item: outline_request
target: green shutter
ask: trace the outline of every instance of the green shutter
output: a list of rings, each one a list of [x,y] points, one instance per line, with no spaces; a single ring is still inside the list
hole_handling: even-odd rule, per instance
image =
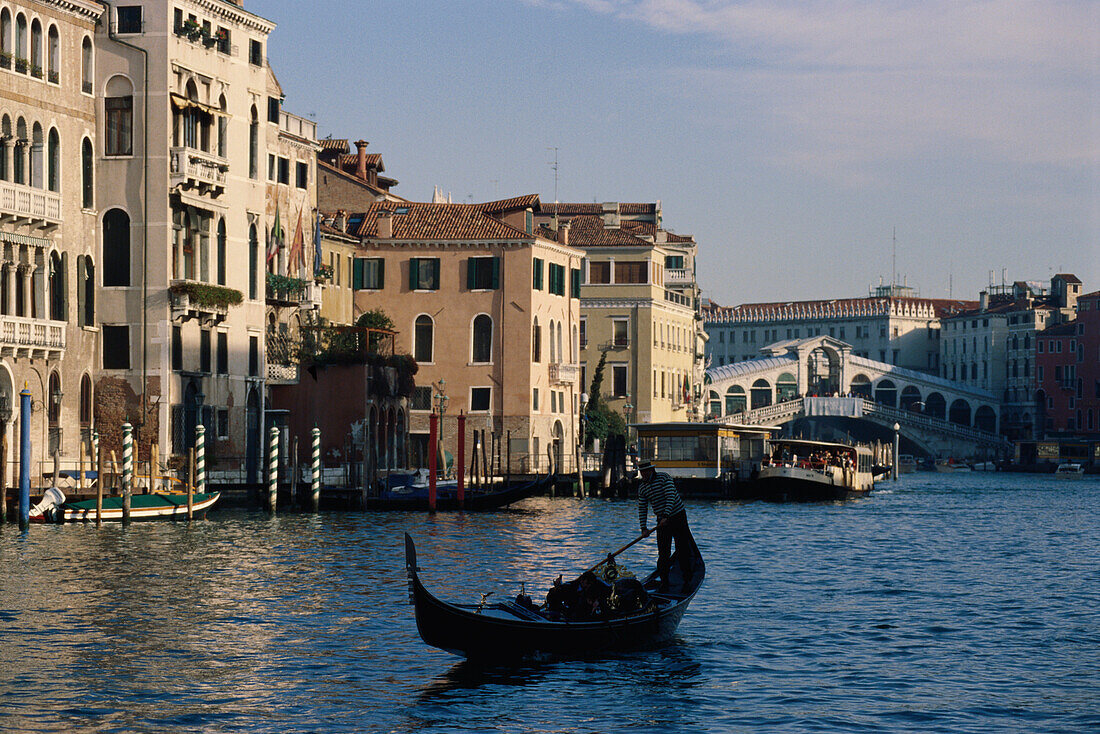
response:
[[[543,290],[543,271],[544,267],[543,260],[539,258],[533,258],[533,290]]]
[[[87,273],[85,259],[84,255],[78,255],[76,259],[77,271],[77,322],[78,326],[85,326],[86,307],[85,302]]]
[[[476,289],[476,258],[469,258],[467,261],[467,289],[472,290]]]
[[[380,258],[376,260],[377,268],[377,280],[375,287],[382,290],[385,286],[384,272],[385,268],[385,260]]]
[[[364,287],[364,273],[366,265],[366,260],[362,258],[354,258],[353,262],[352,283],[353,290],[362,290]]]
[[[572,283],[572,287],[571,298],[579,298],[580,294],[581,278],[581,273],[580,269],[571,269]]]
[[[492,258],[492,289],[499,289],[501,257],[497,256]]]
[[[418,269],[419,261],[417,258],[411,258],[409,262],[409,290],[416,290],[419,279]]]

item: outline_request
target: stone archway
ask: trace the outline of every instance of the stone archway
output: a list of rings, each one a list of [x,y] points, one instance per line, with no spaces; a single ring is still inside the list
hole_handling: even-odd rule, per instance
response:
[[[767,406],[772,404],[772,389],[770,384],[762,378],[755,381],[752,386],[750,391],[751,399],[751,408],[754,409]]]
[[[925,407],[924,411],[926,415],[936,418],[945,419],[946,415],[946,401],[942,394],[936,392],[932,392],[924,399]]]
[[[850,391],[853,396],[863,397],[871,400],[873,396],[871,382],[867,375],[861,373],[853,376],[850,386]]]
[[[973,426],[978,429],[990,433],[996,433],[997,419],[996,414],[992,407],[987,405],[983,405],[978,407],[975,412]]]
[[[968,402],[960,398],[955,400],[951,403],[948,420],[953,423],[964,426],[971,426],[971,409]]]
[[[807,394],[829,395],[840,392],[841,359],[837,352],[822,345],[813,349],[807,357]]]
[[[729,415],[745,411],[747,407],[747,399],[744,388],[735,384],[728,386],[725,397],[725,415]]]
[[[899,400],[899,407],[906,410],[919,411],[923,406],[919,389],[915,386],[909,385],[902,389]]]
[[[552,430],[552,452],[554,459],[554,470],[560,472],[563,465],[564,431],[562,422],[559,420],[555,420]]]
[[[784,372],[777,377],[775,388],[775,398],[776,402],[784,402],[793,399],[797,393],[797,382],[793,374]]]
[[[880,380],[875,387],[875,402],[892,407],[896,407],[897,403],[897,389],[895,383],[890,380]]]

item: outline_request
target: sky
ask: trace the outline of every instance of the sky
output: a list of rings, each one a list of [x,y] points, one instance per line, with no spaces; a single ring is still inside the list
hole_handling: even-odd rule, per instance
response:
[[[985,285],[1075,272],[1087,292],[1100,289],[1100,4],[1094,0],[466,0],[455,2],[370,0],[246,0],[246,8],[278,23],[267,50],[291,112],[316,119],[321,136],[367,140],[399,184],[393,192],[411,200],[429,200],[437,185],[457,202],[482,201],[536,192],[544,202],[661,201],[666,229],[695,236],[699,249],[697,277],[704,294],[722,304],[863,296],[892,274],[925,297],[975,298]]]

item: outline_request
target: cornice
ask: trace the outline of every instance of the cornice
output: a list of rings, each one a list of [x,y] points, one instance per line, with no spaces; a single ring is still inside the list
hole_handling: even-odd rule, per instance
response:
[[[189,0],[195,5],[211,13],[233,21],[241,25],[269,35],[277,25],[273,22],[222,0]]]
[[[58,9],[78,17],[94,21],[97,21],[105,11],[105,7],[99,3],[88,0],[39,0],[45,5],[54,7]]]

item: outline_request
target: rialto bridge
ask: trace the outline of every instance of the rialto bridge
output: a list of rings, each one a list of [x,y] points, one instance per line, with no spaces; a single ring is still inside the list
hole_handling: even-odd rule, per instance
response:
[[[851,345],[826,335],[780,342],[765,347],[758,358],[707,369],[705,410],[709,418],[744,424],[778,425],[805,416],[830,416],[862,419],[886,427],[900,424],[902,436],[930,455],[976,455],[1005,450],[1006,442],[998,433],[1000,407],[995,395],[928,374],[852,355]]]

